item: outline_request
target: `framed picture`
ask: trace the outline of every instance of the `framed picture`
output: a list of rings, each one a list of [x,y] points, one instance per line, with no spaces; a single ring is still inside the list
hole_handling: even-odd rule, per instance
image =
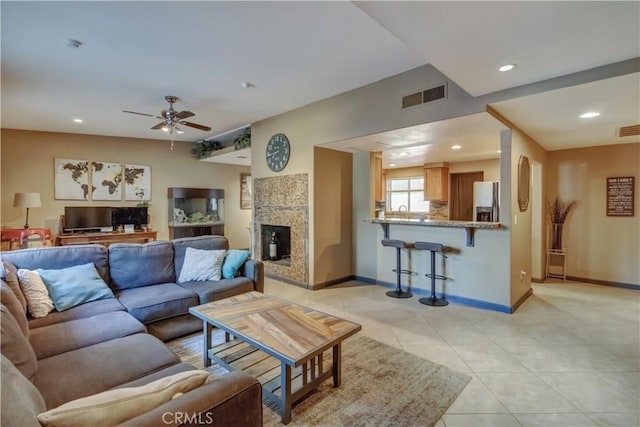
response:
[[[127,201],[137,201],[142,202],[151,200],[151,170],[149,166],[139,165],[125,164],[124,171],[125,199]]]
[[[241,173],[240,178],[240,209],[252,209],[252,184],[251,175],[246,173]]]
[[[92,161],[91,164],[92,200],[101,201],[117,201],[122,200],[122,164],[116,163],[102,162]]]
[[[89,184],[89,164],[88,160],[84,160],[63,158],[54,158],[54,189],[55,199],[60,200],[89,200],[90,189]]]

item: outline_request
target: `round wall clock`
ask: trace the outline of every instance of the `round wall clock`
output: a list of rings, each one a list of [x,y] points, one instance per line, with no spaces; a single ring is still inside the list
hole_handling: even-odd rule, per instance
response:
[[[288,138],[283,133],[278,133],[273,135],[268,142],[266,149],[266,161],[269,168],[275,172],[281,172],[286,166],[290,157],[290,146]]]

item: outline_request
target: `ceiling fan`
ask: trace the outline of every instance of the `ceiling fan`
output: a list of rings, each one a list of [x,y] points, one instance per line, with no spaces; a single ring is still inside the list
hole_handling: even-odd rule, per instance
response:
[[[179,125],[183,125],[204,131],[211,131],[210,127],[187,121],[184,119],[196,116],[193,112],[185,110],[179,112],[174,109],[173,105],[179,98],[176,96],[172,96],[166,95],[165,99],[170,105],[168,109],[163,109],[160,116],[156,115],[124,110],[122,111],[126,113],[136,114],[150,117],[154,117],[163,121],[150,128],[153,129],[159,129],[171,134],[172,142],[171,148],[173,149],[173,135],[174,131],[179,134],[185,133],[184,132]]]

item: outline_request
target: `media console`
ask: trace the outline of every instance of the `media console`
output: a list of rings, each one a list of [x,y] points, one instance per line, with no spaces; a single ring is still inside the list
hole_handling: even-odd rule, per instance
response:
[[[157,239],[157,231],[138,231],[136,232],[115,232],[93,233],[84,233],[62,234],[57,237],[56,244],[60,246],[88,244],[101,244],[105,246],[108,246],[113,243],[146,243]]]

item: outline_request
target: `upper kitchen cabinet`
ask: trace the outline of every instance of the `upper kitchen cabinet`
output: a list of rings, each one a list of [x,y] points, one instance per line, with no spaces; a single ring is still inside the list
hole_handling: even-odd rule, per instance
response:
[[[445,162],[441,162],[437,163],[424,164],[425,176],[425,200],[434,201],[448,201],[449,191],[449,165]]]

